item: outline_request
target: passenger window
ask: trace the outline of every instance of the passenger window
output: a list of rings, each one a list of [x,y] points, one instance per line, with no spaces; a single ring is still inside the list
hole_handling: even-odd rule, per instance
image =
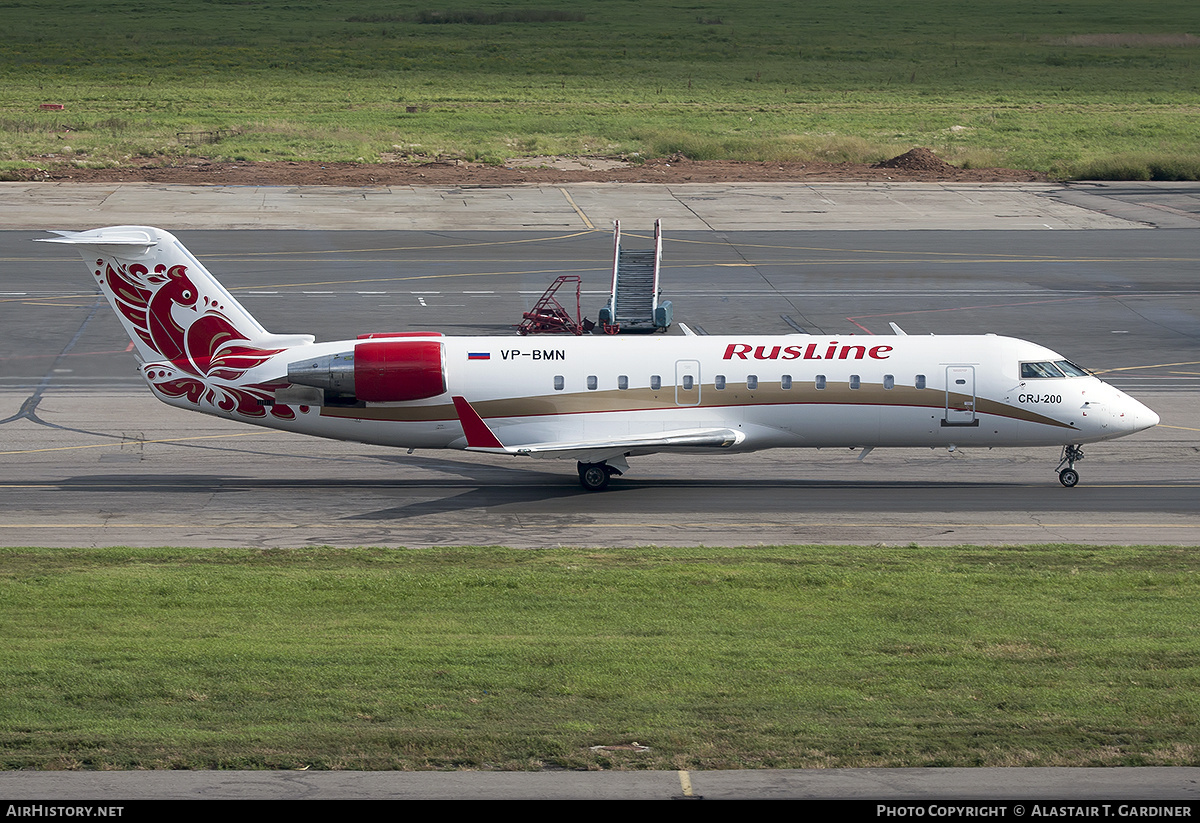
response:
[[[825,389],[826,385],[826,379],[825,375],[815,375],[815,388],[819,390]]]
[[[915,378],[915,388],[920,389],[926,389],[926,376],[922,374],[918,374]]]
[[[851,374],[849,380],[849,388],[856,390],[860,388],[860,376],[856,374]]]
[[[588,390],[596,390],[598,386],[598,378],[594,375],[589,375],[586,382]]]
[[[884,375],[883,382],[883,386],[885,390],[890,390],[894,388],[895,383],[893,375],[888,374]]]
[[[758,380],[757,375],[747,375],[747,389],[753,390],[758,388]]]
[[[650,385],[652,390],[657,391],[661,389],[661,377],[658,375],[652,375],[650,379]]]
[[[684,375],[682,382],[682,388],[689,391],[693,389],[694,385],[694,379],[692,375]]]
[[[564,389],[565,382],[563,375],[555,375],[554,378],[554,388],[556,391],[560,391]]]
[[[791,375],[786,375],[786,374],[781,377],[781,389],[788,390],[792,389],[792,379]]]
[[[628,390],[628,377],[625,375],[620,375],[618,378],[618,388],[621,390]]]
[[[724,390],[726,386],[726,379],[724,375],[716,375],[714,379],[714,388],[718,390]]]

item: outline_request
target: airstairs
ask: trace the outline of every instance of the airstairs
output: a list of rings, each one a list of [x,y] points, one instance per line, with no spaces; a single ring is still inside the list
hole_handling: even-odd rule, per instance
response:
[[[614,221],[614,256],[612,290],[609,301],[599,314],[600,323],[604,332],[610,334],[625,332],[652,332],[668,328],[673,320],[670,301],[659,302],[660,285],[659,280],[662,249],[661,220],[655,220],[654,248],[646,250],[622,249],[620,221]]]

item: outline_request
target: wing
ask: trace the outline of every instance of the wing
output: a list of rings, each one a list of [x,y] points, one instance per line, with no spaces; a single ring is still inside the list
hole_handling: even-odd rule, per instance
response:
[[[454,396],[453,401],[467,440],[467,451],[474,451],[546,458],[574,459],[584,462],[597,462],[622,456],[631,452],[648,453],[677,450],[730,448],[744,441],[744,434],[728,428],[704,428],[680,429],[657,433],[567,442],[562,441],[505,445],[501,442],[464,397]]]

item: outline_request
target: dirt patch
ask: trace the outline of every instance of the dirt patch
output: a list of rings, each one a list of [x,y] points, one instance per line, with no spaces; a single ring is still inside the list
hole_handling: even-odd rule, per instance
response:
[[[522,169],[537,168],[547,168],[565,171],[576,171],[607,170],[629,168],[635,165],[627,160],[596,157],[571,157],[555,155],[519,158],[513,158],[506,160],[505,167]]]
[[[957,170],[953,166],[935,155],[931,150],[921,147],[917,147],[899,156],[874,165],[873,168],[944,174]]]
[[[680,155],[633,164],[624,158],[524,158],[499,166],[455,160],[415,163],[236,162],[210,161],[200,158],[173,166],[146,158],[118,168],[92,169],[48,165],[40,169],[13,170],[5,174],[11,180],[96,183],[139,182],[192,185],[348,186],[459,185],[500,186],[528,183],[545,185],[587,182],[668,183],[898,181],[903,182],[1036,182],[1048,179],[1040,172],[1008,169],[960,169],[940,159],[929,150],[918,148],[878,165],[842,163],[792,162],[694,161]]]

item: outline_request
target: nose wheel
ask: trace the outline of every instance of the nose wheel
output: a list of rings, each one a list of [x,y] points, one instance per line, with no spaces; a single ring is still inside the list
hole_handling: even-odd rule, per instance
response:
[[[1058,472],[1060,483],[1067,488],[1073,488],[1079,482],[1079,474],[1074,467],[1075,462],[1083,459],[1084,455],[1081,446],[1071,444],[1063,447],[1062,457],[1058,466]]]

